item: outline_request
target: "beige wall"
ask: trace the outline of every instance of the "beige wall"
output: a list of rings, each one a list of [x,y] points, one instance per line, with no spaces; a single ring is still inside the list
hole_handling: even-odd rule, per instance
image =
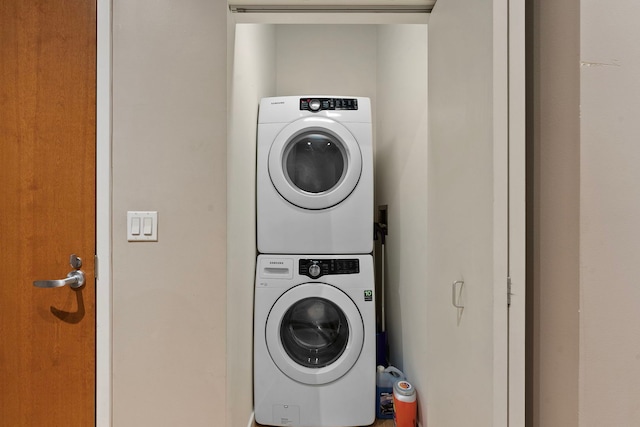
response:
[[[533,118],[532,136],[533,204],[533,274],[531,322],[533,326],[533,358],[530,386],[532,426],[637,426],[640,422],[640,411],[637,404],[640,393],[640,343],[637,338],[640,294],[635,278],[640,274],[639,253],[640,229],[637,225],[640,211],[637,183],[640,179],[637,166],[640,156],[638,111],[640,62],[636,42],[640,35],[635,19],[640,9],[635,2],[620,0],[604,4],[590,0],[573,0],[566,2],[538,0],[532,8],[533,38],[531,103]]]
[[[319,94],[334,95],[365,96],[372,98],[372,105],[375,106],[376,64],[376,25],[355,26],[351,25],[321,25],[278,25],[277,30],[277,95]]]
[[[426,239],[427,194],[425,183],[427,179],[427,25],[381,25],[378,30],[377,107],[376,170],[375,180],[377,205],[388,205],[389,234],[386,243],[386,307],[387,327],[390,349],[390,362],[403,370],[419,391],[426,391],[427,378],[424,362],[427,353],[425,300],[427,292],[424,271],[425,261],[427,252]],[[424,399],[419,402],[424,407],[426,403]]]
[[[226,253],[226,61],[219,59],[226,57],[226,2],[198,0],[175,2],[164,0],[123,1],[115,0],[113,4],[113,376],[113,426],[210,426],[213,420],[225,426],[226,306]],[[126,239],[126,210],[157,210],[159,218],[158,243],[128,243]]]
[[[228,216],[227,227],[229,238],[227,242],[228,259],[227,264],[228,279],[227,306],[232,308],[228,313],[227,361],[228,381],[227,394],[229,401],[228,426],[246,426],[253,410],[253,377],[252,373],[253,349],[253,307],[256,254],[256,208],[255,204],[256,156],[256,137],[258,105],[261,98],[275,95],[276,73],[275,61],[276,31],[274,25],[245,24],[236,26],[235,35],[234,63],[230,96],[229,141],[227,157],[228,173],[228,187],[227,202]]]
[[[640,189],[640,119],[640,60],[638,42],[640,34],[637,18],[640,14],[640,4],[634,1],[616,0],[607,2],[603,11],[603,4],[592,0],[581,0],[580,5],[580,134],[580,406],[580,427],[610,425],[629,427],[640,425],[640,304]]]
[[[240,348],[227,355],[226,270],[226,62],[226,7],[226,3],[195,0],[179,3],[113,1],[113,219],[113,421],[118,427],[148,425],[160,426],[225,424],[234,426],[247,418],[247,367],[250,323],[229,327],[229,334],[241,331],[242,336],[229,338],[227,345]],[[530,381],[530,418],[535,426],[637,425],[638,368],[637,313],[637,236],[638,198],[633,184],[640,178],[635,165],[639,157],[637,137],[638,64],[633,43],[640,35],[632,19],[640,10],[630,2],[608,2],[606,15],[596,2],[538,0],[532,4],[532,99],[533,182],[531,291],[532,359]],[[159,210],[159,242],[155,243],[127,243],[125,218],[127,210]],[[402,365],[421,380],[413,350],[407,349]],[[241,389],[226,388],[225,375],[227,368],[232,378],[241,378]],[[249,304],[248,289],[230,290],[230,307],[239,294]],[[241,403],[230,403],[229,422],[223,421],[227,393]],[[243,279],[249,287],[252,270]],[[245,357],[234,360],[242,350]]]
[[[529,60],[533,61],[529,91],[529,113],[534,125],[529,129],[532,148],[529,152],[529,181],[533,183],[529,223],[535,233],[529,236],[529,309],[530,353],[532,357],[528,379],[529,417],[533,426],[546,427],[558,426],[569,427],[578,425],[579,313],[579,172],[580,135],[579,124],[579,15],[579,0],[562,1],[538,0],[530,11],[529,22],[533,24]]]

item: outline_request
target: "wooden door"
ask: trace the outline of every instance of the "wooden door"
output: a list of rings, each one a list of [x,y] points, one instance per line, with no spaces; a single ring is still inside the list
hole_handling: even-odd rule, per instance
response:
[[[95,239],[96,5],[94,1],[0,0],[0,426],[95,426],[95,286],[94,267]],[[71,253],[82,258],[86,284],[76,291],[67,286],[52,289],[35,288],[32,281],[62,279],[73,269],[68,263]]]
[[[507,0],[447,0],[436,3],[429,22],[429,119],[427,244],[429,245],[427,307],[428,352],[425,365],[427,370],[426,425],[437,427],[445,426],[506,427],[509,423],[508,281],[509,271],[509,190],[508,17]]]

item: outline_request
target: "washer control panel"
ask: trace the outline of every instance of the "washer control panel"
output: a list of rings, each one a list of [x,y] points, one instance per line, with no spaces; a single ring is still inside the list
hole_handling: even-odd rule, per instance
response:
[[[323,110],[358,110],[358,101],[354,98],[300,98],[300,110],[305,110],[315,112]]]
[[[299,274],[315,279],[327,275],[352,274],[356,274],[360,272],[358,259],[299,259]]]

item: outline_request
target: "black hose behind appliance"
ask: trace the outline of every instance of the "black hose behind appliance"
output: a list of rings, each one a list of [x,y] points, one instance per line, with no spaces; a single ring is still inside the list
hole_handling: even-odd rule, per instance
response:
[[[380,255],[380,308],[380,322],[379,329],[376,334],[376,365],[387,366],[388,356],[388,345],[386,327],[385,296],[385,273],[386,237],[388,233],[386,213],[386,206],[379,207],[379,215],[378,222],[374,223],[374,240],[380,240],[381,246]]]

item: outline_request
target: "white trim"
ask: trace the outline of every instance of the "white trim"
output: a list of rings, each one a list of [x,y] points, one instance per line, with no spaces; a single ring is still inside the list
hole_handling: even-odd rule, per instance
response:
[[[417,7],[411,6],[381,6],[377,7],[365,6],[345,6],[321,5],[312,5],[307,4],[296,6],[250,6],[246,7],[230,5],[230,11],[235,14],[256,13],[260,14],[275,13],[302,13],[306,14],[319,13],[323,14],[328,13],[385,13],[394,14],[407,13],[412,14],[425,13],[430,13],[432,8],[428,6],[421,6]]]
[[[253,411],[250,416],[249,421],[247,425],[247,427],[255,427],[254,421],[255,419],[255,414]]]
[[[328,5],[321,5],[320,2],[311,2],[303,0],[230,0],[228,3],[230,12],[242,14],[247,13],[278,11],[284,13],[288,13],[330,10],[340,13],[367,11],[371,13],[380,13],[388,10],[401,12],[412,11],[419,13],[430,12],[437,0],[335,0]]]
[[[112,374],[112,355],[111,270],[111,117],[111,95],[112,0],[97,0],[97,39],[96,122],[96,251],[97,257],[96,302],[96,427],[110,427],[112,420]]]
[[[430,14],[428,13],[230,13],[230,20],[235,24],[255,23],[260,24],[427,24]]]
[[[521,427],[525,425],[525,329],[526,261],[526,142],[525,74],[526,70],[525,57],[525,0],[509,0],[509,26],[508,30],[509,70],[508,82],[509,86],[509,275],[511,279],[511,304],[509,312],[509,427]]]
[[[494,176],[494,287],[494,343],[493,426],[508,427],[508,403],[508,332],[509,328],[506,286],[509,253],[508,240],[508,211],[509,207],[508,186],[509,161],[508,154],[508,131],[509,127],[508,98],[508,0],[493,0],[493,126],[494,162],[493,166]]]

